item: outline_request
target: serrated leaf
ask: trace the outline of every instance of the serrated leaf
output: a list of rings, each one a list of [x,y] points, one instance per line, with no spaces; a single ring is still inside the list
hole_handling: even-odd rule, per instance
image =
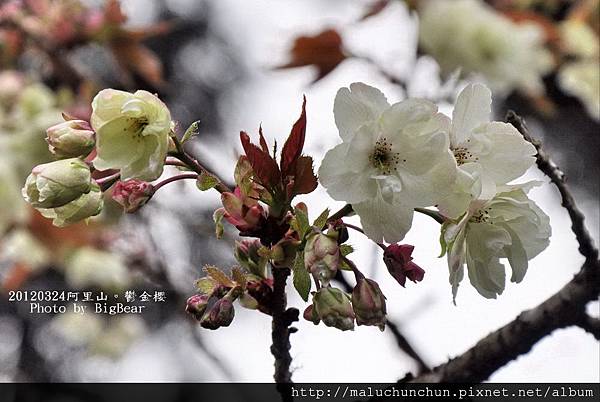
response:
[[[330,211],[329,208],[326,208],[315,220],[312,226],[322,229],[325,225],[329,216]]]
[[[199,127],[200,121],[194,121],[188,128],[185,132],[182,138],[181,143],[183,144],[195,136],[198,135],[199,131]]]
[[[210,265],[205,265],[204,270],[207,274],[207,275],[218,283],[228,288],[233,288],[237,284],[231,280],[226,274],[217,267]]]
[[[222,222],[225,213],[225,209],[223,208],[218,208],[213,214],[213,219],[215,223],[215,232],[217,239],[221,239],[224,231],[224,228]]]
[[[296,207],[294,210],[296,223],[296,228],[294,228],[298,233],[302,240],[303,237],[310,228],[310,224],[309,222],[307,213],[303,209]]]
[[[216,281],[211,278],[207,277],[206,277],[198,279],[195,284],[198,291],[202,294],[208,295],[213,293],[213,292],[217,286],[218,285]]]
[[[219,180],[214,176],[204,171],[198,176],[198,178],[196,182],[197,187],[202,191],[205,191],[214,188],[219,182]]]
[[[304,252],[298,252],[295,259],[293,269],[293,283],[295,288],[304,301],[308,301],[308,297],[312,286],[311,279],[309,274],[305,267],[304,260]]]
[[[354,248],[351,245],[347,244],[343,244],[341,245],[340,246],[340,251],[341,253],[344,257],[354,252]]]
[[[246,276],[242,269],[238,267],[234,267],[231,271],[231,275],[233,279],[242,289],[246,288],[247,281]]]

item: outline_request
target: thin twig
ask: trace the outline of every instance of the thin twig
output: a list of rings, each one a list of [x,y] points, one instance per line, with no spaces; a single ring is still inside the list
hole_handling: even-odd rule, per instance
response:
[[[198,179],[198,174],[194,173],[183,173],[178,175],[172,176],[158,183],[153,186],[155,192],[162,187],[168,184],[179,180],[190,179]]]
[[[530,351],[533,345],[556,329],[582,324],[580,319],[587,303],[598,298],[600,291],[600,262],[598,258],[598,251],[584,224],[584,215],[578,208],[566,184],[564,175],[543,150],[540,142],[531,137],[522,119],[512,111],[507,114],[507,120],[519,130],[525,139],[533,144],[537,150],[537,164],[540,170],[546,174],[556,186],[561,194],[563,207],[567,210],[572,222],[572,229],[579,244],[579,251],[586,259],[579,273],[560,290],[535,308],[523,312],[513,321],[480,340],[476,345],[463,354],[436,368],[430,373],[419,376],[412,381],[419,382],[477,382],[484,381],[499,368],[521,355]],[[590,322],[597,329],[597,322],[593,318]]]
[[[200,175],[204,173],[210,175],[214,177],[218,180],[218,184],[214,188],[221,193],[233,191],[226,185],[225,185],[223,180],[214,173],[210,171],[201,164],[198,160],[194,158],[186,152],[183,146],[177,137],[173,136],[170,138],[172,138],[177,150],[178,151],[172,155],[185,164],[191,169]]]

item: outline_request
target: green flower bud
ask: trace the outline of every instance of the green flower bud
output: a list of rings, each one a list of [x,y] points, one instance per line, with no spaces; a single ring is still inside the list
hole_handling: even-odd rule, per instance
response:
[[[364,278],[359,278],[352,294],[352,304],[356,317],[357,325],[373,325],[377,326],[383,331],[385,327],[386,317],[386,308],[385,297],[376,282],[372,280]]]
[[[90,125],[86,121],[80,120],[68,120],[53,126],[47,129],[47,135],[46,140],[49,146],[50,152],[60,157],[73,157],[86,156],[91,152],[95,145],[94,133],[91,129]]]
[[[335,275],[340,262],[340,255],[339,246],[335,238],[321,233],[313,233],[307,240],[304,252],[305,268],[318,277],[321,282],[326,286]]]
[[[99,186],[95,182],[92,183],[90,191],[82,195],[77,199],[57,208],[45,209],[38,209],[43,216],[50,219],[53,219],[53,225],[61,228],[88,218],[97,215],[101,212],[103,205],[102,193]]]
[[[335,327],[343,331],[354,329],[354,321],[355,315],[349,298],[347,294],[339,289],[330,287],[323,287],[313,295],[313,306],[318,317],[323,321],[326,326]]]
[[[83,160],[76,158],[71,158],[52,162],[36,166],[26,180],[22,193],[24,199],[36,208],[55,208],[63,206],[89,192],[91,188],[91,175],[89,167]]]

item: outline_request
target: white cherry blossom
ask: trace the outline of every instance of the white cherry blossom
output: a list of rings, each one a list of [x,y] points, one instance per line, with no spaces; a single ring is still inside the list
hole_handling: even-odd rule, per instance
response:
[[[467,212],[458,220],[443,224],[441,240],[447,254],[453,297],[456,298],[458,287],[464,276],[464,266],[466,265],[470,282],[483,297],[493,298],[502,293],[505,287],[505,268],[500,259],[507,259],[512,269],[511,282],[522,282],[528,267],[528,261],[535,257],[548,246],[551,233],[549,218],[527,195],[528,190],[540,182],[530,182],[524,184],[499,187],[499,193],[491,200],[476,200],[471,203]]]
[[[522,176],[535,161],[536,150],[534,146],[525,140],[515,127],[510,124],[501,122],[490,122],[491,108],[491,91],[482,84],[469,84],[459,95],[452,116],[452,123],[450,131],[450,147],[455,157],[458,168],[458,175],[451,194],[439,203],[440,210],[446,215],[454,218],[465,212],[472,199],[491,199],[496,193],[496,187],[507,183]]]
[[[414,207],[432,206],[446,195],[456,175],[456,163],[450,150],[448,137],[449,119],[437,111],[436,105],[424,100],[410,99],[390,105],[381,91],[361,83],[354,83],[348,88],[341,88],[336,97],[334,107],[335,120],[343,142],[327,152],[319,170],[320,180],[332,198],[350,203],[360,218],[366,234],[375,241],[397,242],[402,239],[411,226]]]

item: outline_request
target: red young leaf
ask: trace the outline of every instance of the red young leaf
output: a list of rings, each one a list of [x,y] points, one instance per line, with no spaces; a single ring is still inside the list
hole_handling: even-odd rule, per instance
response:
[[[291,61],[279,68],[290,68],[303,66],[314,65],[318,70],[316,81],[324,77],[338,66],[342,61],[346,59],[342,46],[342,38],[335,29],[328,29],[314,36],[303,36],[297,37],[291,50]]]
[[[317,178],[313,170],[313,159],[309,156],[300,156],[296,162],[295,167],[295,173],[293,195],[304,194],[310,193],[316,189],[318,184]]]
[[[263,134],[262,127],[262,125],[259,125],[259,135],[260,145],[261,147],[264,152],[269,153],[269,149]]]
[[[281,158],[281,170],[284,177],[293,174],[294,165],[300,156],[304,145],[306,129],[306,98],[304,95],[301,115],[292,128],[291,132],[282,149]]]
[[[280,183],[281,177],[279,169],[275,160],[266,152],[251,142],[248,134],[243,131],[240,134],[241,142],[249,162],[254,172],[255,176],[259,179],[261,184],[267,188],[271,188]]]

